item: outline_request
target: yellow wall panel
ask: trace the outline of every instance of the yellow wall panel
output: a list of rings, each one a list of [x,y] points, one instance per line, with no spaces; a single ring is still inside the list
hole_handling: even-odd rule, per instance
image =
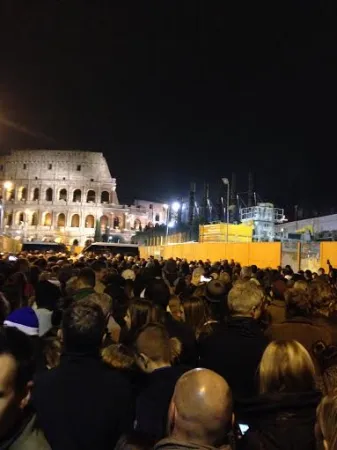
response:
[[[337,268],[337,242],[321,242],[320,247],[320,255],[321,267],[323,267],[327,272],[328,268],[327,260],[329,260],[332,265],[332,266]]]

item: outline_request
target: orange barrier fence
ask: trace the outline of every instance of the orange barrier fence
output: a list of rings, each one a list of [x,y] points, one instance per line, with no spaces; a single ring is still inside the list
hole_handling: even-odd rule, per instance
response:
[[[5,253],[17,253],[21,251],[22,246],[21,242],[15,239],[11,238],[7,236],[0,236],[0,252]]]
[[[328,268],[327,260],[330,260],[331,265],[336,268],[337,268],[337,242],[321,242],[320,245],[320,261],[321,267],[323,267],[327,272]]]
[[[175,244],[164,246],[140,247],[140,253],[141,257],[146,258],[150,256],[168,258],[185,258],[188,260],[204,260],[208,259],[214,262],[223,259],[233,259],[243,265],[250,265],[255,264],[260,268],[270,267],[275,268],[280,265],[290,264],[296,272],[299,269],[316,271],[322,266],[327,272],[328,268],[327,260],[330,260],[332,266],[337,268],[337,242],[330,242],[290,243],[240,243],[206,242],[200,243],[187,243]]]
[[[188,260],[204,260],[208,259],[214,262],[223,259],[233,259],[243,265],[250,265],[255,264],[260,267],[277,267],[281,262],[281,243],[218,243],[212,242],[196,243],[192,243],[174,244],[165,246],[147,247],[140,247],[140,254],[142,258],[148,258],[149,256],[160,257],[167,259],[172,257],[185,258]]]

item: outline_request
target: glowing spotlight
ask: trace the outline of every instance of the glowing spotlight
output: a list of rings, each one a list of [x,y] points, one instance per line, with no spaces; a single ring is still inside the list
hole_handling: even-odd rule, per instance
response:
[[[173,211],[176,213],[178,212],[181,206],[179,202],[175,202],[171,204],[173,205],[171,206]]]

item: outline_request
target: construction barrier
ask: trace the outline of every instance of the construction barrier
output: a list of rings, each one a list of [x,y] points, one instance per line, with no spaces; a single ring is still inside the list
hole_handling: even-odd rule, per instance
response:
[[[213,262],[225,259],[233,259],[243,265],[250,265],[255,264],[260,267],[276,267],[280,265],[281,261],[281,243],[223,243],[207,242],[202,243],[192,242],[193,243],[174,244],[165,246],[147,247],[140,247],[140,253],[141,257],[146,259],[150,256],[161,257],[165,259],[172,258],[184,258],[188,260],[209,260]]]
[[[22,243],[19,241],[15,239],[5,236],[1,235],[3,236],[0,236],[0,252],[3,253],[16,253],[20,252],[22,247]]]
[[[320,267],[323,267],[327,272],[328,268],[327,260],[329,260],[333,267],[337,267],[337,242],[285,243],[255,243],[257,242],[248,243],[201,242],[202,243],[193,242],[191,243],[171,244],[166,246],[160,246],[140,247],[140,253],[141,257],[146,259],[150,256],[167,258],[184,258],[190,261],[195,260],[209,260],[213,262],[225,259],[233,259],[243,265],[250,265],[255,264],[259,267],[263,268],[268,267],[276,268],[280,265],[284,266],[290,264],[295,271],[308,269],[317,272]]]
[[[327,261],[329,260],[332,266],[336,268],[337,268],[337,242],[321,242],[320,245],[320,266],[323,267],[326,271],[328,270],[328,266]]]
[[[199,226],[199,242],[218,242],[226,242],[237,243],[242,242],[246,243],[248,242],[252,242],[253,234],[253,226],[250,224],[233,224],[221,223],[216,223],[218,224],[202,225]]]

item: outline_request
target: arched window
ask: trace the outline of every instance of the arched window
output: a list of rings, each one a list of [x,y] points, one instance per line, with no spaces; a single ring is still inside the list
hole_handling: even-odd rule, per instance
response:
[[[20,200],[24,201],[27,200],[27,189],[28,188],[24,187],[21,189],[20,196]]]
[[[51,226],[52,221],[52,217],[51,213],[46,213],[44,217],[44,220],[43,225],[46,226]]]
[[[37,226],[38,224],[38,216],[37,212],[33,212],[31,219],[31,225],[33,226]]]
[[[158,222],[160,221],[160,216],[161,215],[157,214],[155,216],[155,221]]]
[[[58,216],[57,222],[57,226],[60,227],[64,227],[65,225],[65,215],[64,213],[60,213]]]
[[[53,199],[53,192],[52,188],[48,188],[46,191],[46,201],[52,201]]]
[[[109,221],[107,216],[105,215],[104,215],[100,218],[100,222],[101,228],[103,231],[107,231],[106,230],[108,226]]]
[[[67,190],[65,189],[61,189],[59,193],[59,200],[65,200],[66,202],[67,198]]]
[[[135,219],[134,224],[134,229],[138,231],[141,231],[141,223],[140,219]]]
[[[74,239],[73,241],[73,245],[76,246],[80,245],[79,244],[79,243],[78,239]]]
[[[80,225],[80,218],[78,214],[74,214],[72,217],[71,222],[71,227],[79,227]]]
[[[39,200],[39,188],[35,188],[33,192],[33,201]]]
[[[109,203],[110,201],[110,196],[108,191],[103,191],[101,194],[101,203]]]
[[[18,214],[18,225],[20,225],[23,221],[24,223],[24,214],[25,213],[21,212]]]
[[[7,200],[12,201],[10,200],[15,200],[15,190],[12,188],[8,190],[7,193]]]
[[[115,229],[119,228],[120,224],[120,220],[119,217],[115,217],[113,221],[113,228]]]
[[[87,194],[87,202],[95,202],[96,200],[96,194],[94,190],[89,190]]]
[[[88,215],[86,218],[85,223],[85,227],[88,228],[94,228],[95,224],[95,220],[93,215]]]
[[[73,196],[73,202],[81,202],[81,191],[80,189],[76,189],[75,191],[74,189]]]
[[[13,225],[13,215],[14,214],[10,213],[6,215],[6,225],[11,226]]]

